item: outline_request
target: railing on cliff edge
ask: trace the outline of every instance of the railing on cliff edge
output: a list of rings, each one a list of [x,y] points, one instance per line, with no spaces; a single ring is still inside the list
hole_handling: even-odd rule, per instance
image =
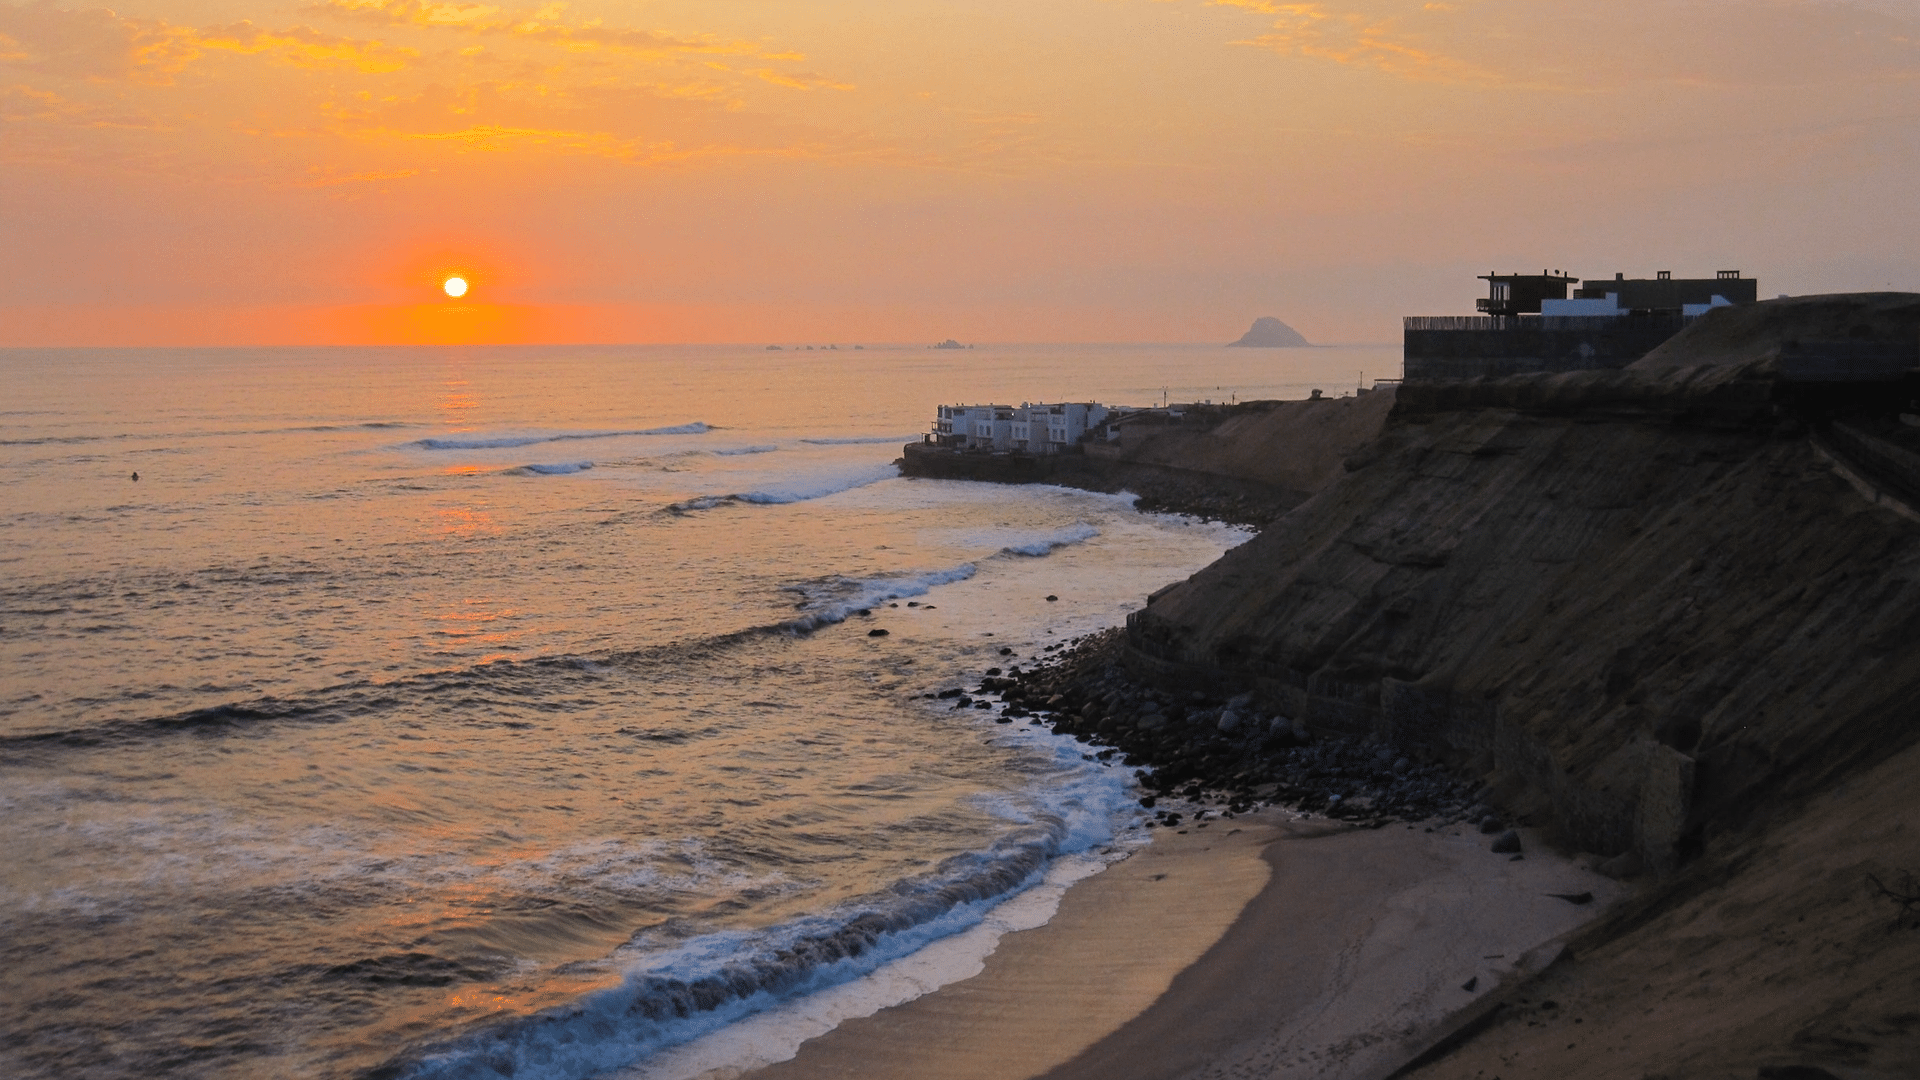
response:
[[[1403,329],[1407,331],[1515,331],[1519,330],[1602,331],[1613,329],[1643,329],[1670,328],[1677,330],[1689,324],[1700,316],[1662,313],[1613,316],[1403,316]]]

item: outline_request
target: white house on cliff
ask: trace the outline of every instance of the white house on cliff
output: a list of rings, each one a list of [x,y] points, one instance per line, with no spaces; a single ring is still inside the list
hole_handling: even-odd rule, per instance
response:
[[[1078,441],[1090,428],[1098,426],[1110,413],[1105,406],[1093,403],[1068,403],[1048,404],[1024,403],[1019,406],[993,405],[939,405],[933,428],[926,441],[947,448],[1047,454],[1061,452]]]

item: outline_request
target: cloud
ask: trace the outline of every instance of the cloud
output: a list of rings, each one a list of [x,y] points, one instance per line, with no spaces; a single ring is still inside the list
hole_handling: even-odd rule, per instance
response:
[[[622,136],[603,130],[476,125],[462,129],[439,131],[372,131],[368,135],[429,143],[454,144],[471,151],[533,150],[602,158],[630,164],[671,164],[703,159],[752,157],[807,158],[826,156],[823,148],[799,144],[755,147],[728,143],[682,146],[671,141]]]
[[[754,70],[750,73],[771,84],[788,88],[801,90],[830,89],[848,91],[856,89],[853,85],[834,81],[824,76],[808,72],[786,73],[764,68]]]
[[[359,25],[277,27],[244,20],[223,25],[186,25],[95,9],[66,11],[47,0],[16,6],[0,0],[0,90],[0,122],[34,125],[38,158],[131,162],[183,169],[194,155],[220,155],[242,174],[280,188],[368,188],[429,171],[448,154],[500,153],[591,157],[645,166],[749,156],[827,156],[848,137],[818,131],[778,103],[796,99],[785,91],[850,90],[853,86],[821,72],[794,69],[802,54],[729,35],[676,33],[568,19],[563,5],[517,8],[467,0],[320,0],[302,11]],[[118,125],[176,131],[170,141],[84,140],[78,128]],[[326,174],[303,173],[328,139],[346,156]]]
[[[401,25],[471,29],[498,25],[502,9],[494,5],[450,3],[433,4],[418,0],[325,0],[321,3],[308,5],[303,11],[383,25]]]
[[[42,3],[0,8],[0,63],[45,74],[95,81],[125,80],[164,85],[210,52],[259,57],[301,68],[350,67],[368,73],[396,71],[420,55],[413,49],[322,33],[304,26],[272,31],[247,21],[205,29],[153,20],[125,18],[105,9],[70,11]]]
[[[43,90],[23,84],[0,86],[0,122],[16,123],[35,122],[98,128],[156,128],[160,126],[153,118],[134,111],[73,100],[53,91]]]
[[[1242,9],[1267,21],[1265,32],[1234,42],[1283,55],[1367,69],[1412,81],[1572,91],[1608,90],[1652,82],[1733,87],[1920,77],[1920,23],[1859,4],[1808,0],[1677,0],[1654,11],[1607,5],[1572,6],[1525,0],[1310,0],[1296,3],[1271,0],[1206,0],[1212,6]]]
[[[510,36],[576,51],[603,51],[657,58],[691,55],[763,55],[759,44],[710,35],[684,36],[648,29],[611,28],[596,23],[574,24],[562,20],[565,4],[554,4],[532,11],[514,11],[487,4],[435,3],[425,0],[323,0],[302,9],[309,13],[380,25]],[[768,59],[801,59],[795,54],[778,54]]]
[[[320,188],[363,183],[376,183],[408,178],[420,175],[421,170],[413,168],[404,168],[391,170],[362,172],[346,175],[318,175],[312,176],[291,186],[303,188]],[[309,172],[319,172],[319,167],[315,166]]]
[[[396,72],[421,55],[414,49],[324,34],[303,26],[281,31],[270,31],[243,21],[227,27],[204,31],[181,30],[176,40],[196,55],[204,51],[228,52],[243,55],[263,55],[295,67],[314,68],[346,66],[368,73]]]

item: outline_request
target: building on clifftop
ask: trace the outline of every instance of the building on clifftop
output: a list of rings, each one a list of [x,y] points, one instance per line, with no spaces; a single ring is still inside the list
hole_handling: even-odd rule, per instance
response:
[[[1403,320],[1404,376],[1409,381],[1494,377],[1515,374],[1626,367],[1713,307],[1753,303],[1757,298],[1757,280],[1725,269],[1711,278],[1675,279],[1667,270],[1650,279],[1583,279],[1556,271],[1537,275],[1490,273],[1479,278],[1488,282],[1489,295],[1477,301],[1478,316],[1408,316]]]
[[[924,438],[926,443],[956,450],[977,450],[1034,454],[1057,454],[1078,443],[1089,429],[1096,427],[1108,417],[1110,409],[1097,403],[1024,403],[1019,406],[993,405],[939,405],[932,431]]]

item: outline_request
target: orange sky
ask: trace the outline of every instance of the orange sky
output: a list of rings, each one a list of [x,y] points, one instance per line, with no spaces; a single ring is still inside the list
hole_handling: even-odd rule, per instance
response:
[[[195,344],[459,341],[1231,340],[1257,315],[1277,314],[1317,341],[1395,341],[1403,313],[1468,313],[1488,269],[1563,269],[1589,276],[1739,269],[1759,277],[1762,294],[1890,287],[1920,291],[1920,3],[1753,0],[1273,3],[1269,0],[765,0],[557,3],[535,8],[418,0],[135,0],[115,9],[0,0],[0,344]],[[475,282],[465,303],[446,303],[435,286],[450,271]]]

